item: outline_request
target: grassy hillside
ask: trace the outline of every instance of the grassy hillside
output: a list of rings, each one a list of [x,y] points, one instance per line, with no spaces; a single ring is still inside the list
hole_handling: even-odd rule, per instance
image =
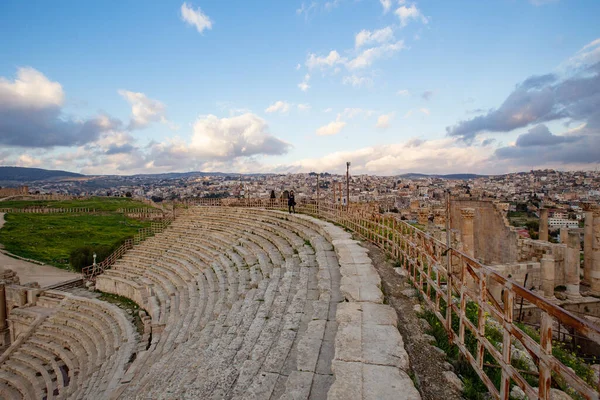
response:
[[[5,225],[0,231],[0,242],[7,251],[16,255],[36,260],[62,268],[70,268],[69,257],[73,251],[85,248],[93,252],[97,251],[99,255],[98,262],[112,248],[119,245],[122,241],[136,234],[140,228],[149,226],[150,222],[127,218],[115,211],[120,208],[147,208],[146,204],[126,198],[105,198],[99,197],[86,200],[58,201],[14,201],[0,202],[0,208],[21,208],[45,206],[56,208],[71,208],[82,207],[93,208],[100,212],[88,214],[32,214],[10,213],[5,215]]]
[[[133,236],[140,228],[147,227],[151,223],[127,218],[121,215],[79,215],[9,214],[5,216],[6,223],[0,231],[0,241],[8,251],[16,255],[41,261],[45,263],[67,269],[70,252],[84,246],[112,246],[124,239]]]
[[[100,211],[115,211],[120,208],[149,208],[150,206],[142,202],[130,199],[131,198],[107,197],[94,197],[84,200],[49,201],[30,201],[24,200],[10,201],[0,201],[0,208],[25,208],[38,207],[61,208],[75,208],[84,207],[94,209]]]

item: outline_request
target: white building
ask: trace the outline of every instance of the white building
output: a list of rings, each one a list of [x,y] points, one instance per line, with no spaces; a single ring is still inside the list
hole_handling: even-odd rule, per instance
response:
[[[548,218],[548,225],[549,227],[558,228],[562,227],[571,228],[579,228],[579,223],[577,222],[579,221],[560,218]]]

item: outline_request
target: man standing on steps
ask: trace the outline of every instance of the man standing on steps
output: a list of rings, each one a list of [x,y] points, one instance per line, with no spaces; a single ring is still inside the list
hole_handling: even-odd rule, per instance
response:
[[[291,214],[293,210],[294,215],[295,213],[295,205],[296,205],[294,192],[292,189],[289,194],[288,203],[288,207],[290,215]]]

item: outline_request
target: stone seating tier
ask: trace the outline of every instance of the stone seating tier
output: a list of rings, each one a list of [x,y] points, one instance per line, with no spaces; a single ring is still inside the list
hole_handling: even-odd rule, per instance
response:
[[[256,209],[210,207],[193,207],[185,211],[163,232],[147,239],[129,251],[108,270],[96,278],[96,289],[130,298],[146,311],[150,319],[144,345],[137,343],[131,326],[120,312],[100,302],[51,293],[38,301],[39,310],[50,310],[46,314],[24,309],[14,315],[29,324],[40,323],[0,367],[0,394],[10,398],[81,398],[136,399],[140,398],[275,399],[420,398],[407,374],[408,362],[393,310],[384,304],[378,276],[365,250],[340,228],[309,217]]]
[[[113,398],[256,398],[260,399],[327,398],[328,393],[339,398],[342,386],[331,366],[337,365],[341,379],[352,380],[358,375],[348,374],[348,367],[359,365],[358,376],[369,377],[371,385],[377,378],[370,377],[374,369],[367,367],[362,372],[362,355],[350,362],[337,356],[338,348],[356,345],[336,338],[338,304],[345,299],[354,302],[373,301],[389,312],[389,308],[383,305],[378,278],[365,252],[340,229],[316,220],[272,211],[199,207],[183,212],[164,233],[148,239],[96,280],[97,288],[104,291],[120,290],[113,280],[123,277],[147,288],[148,292],[140,306],[152,310],[151,300],[157,302],[159,312],[149,312],[153,320],[152,345],[135,359],[118,389],[112,394]],[[382,365],[382,372],[406,385],[407,359],[397,329],[392,336],[393,353],[382,361],[394,360],[393,366]],[[372,331],[372,322],[351,322],[351,332],[360,332],[363,325]],[[412,385],[407,398],[419,398]],[[365,264],[366,272],[355,267],[356,263]],[[375,273],[367,277],[365,286],[357,279]],[[395,319],[390,317],[390,323],[381,326],[393,327]],[[340,266],[339,259],[353,266]],[[367,390],[360,386],[361,397]]]
[[[137,339],[133,328],[121,310],[112,305],[98,300],[83,298],[56,291],[45,291],[37,298],[36,305],[16,310],[16,321],[25,314],[37,315],[35,322],[28,331],[23,332],[19,338],[7,351],[3,356],[4,361],[0,365],[0,398],[12,399],[57,398],[82,398],[84,390],[87,390],[85,398],[99,398],[116,386],[124,372]]]

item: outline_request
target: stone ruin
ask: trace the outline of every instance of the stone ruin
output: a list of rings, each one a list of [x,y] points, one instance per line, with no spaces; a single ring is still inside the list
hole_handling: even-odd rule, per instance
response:
[[[501,274],[523,285],[527,274],[526,288],[542,293],[548,299],[559,301],[555,296],[560,295],[563,308],[575,311],[580,310],[579,304],[585,303],[585,308],[589,310],[588,315],[595,319],[600,316],[600,305],[595,305],[599,300],[586,295],[600,296],[600,205],[585,204],[585,229],[570,229],[562,228],[560,232],[561,243],[552,243],[548,241],[548,209],[540,209],[540,228],[539,240],[521,237],[515,228],[510,225],[507,219],[508,204],[494,201],[460,200],[452,200],[450,212],[450,225],[453,237],[460,243],[457,247],[467,254]],[[445,241],[445,233],[438,230],[435,234],[439,240]],[[583,265],[580,262],[581,236],[583,235]],[[501,299],[500,288],[491,289],[497,299]],[[564,287],[564,291],[555,292],[556,287]]]
[[[95,289],[133,299],[143,310],[139,314],[144,328],[138,333],[121,309],[112,304],[62,291],[20,286],[6,271],[0,289],[0,318],[11,345],[0,357],[0,397],[10,399],[117,399],[152,398],[239,399],[421,399],[408,373],[409,361],[398,328],[396,311],[383,303],[380,278],[366,251],[343,229],[310,217],[263,210],[219,207],[192,207],[177,217],[168,229],[135,247],[95,281]]]
[[[0,188],[0,198],[5,197],[24,195],[28,195],[29,191],[28,186],[20,186],[22,187],[12,188]]]

